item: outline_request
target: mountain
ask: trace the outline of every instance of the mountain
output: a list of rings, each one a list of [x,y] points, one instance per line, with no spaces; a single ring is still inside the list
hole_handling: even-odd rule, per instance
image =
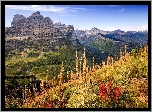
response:
[[[127,45],[127,51],[130,52],[133,48],[141,46],[139,45],[145,46],[147,42],[146,39],[148,36],[148,32],[144,31],[145,32],[137,32],[131,31],[125,32],[120,30],[120,29],[113,31],[104,31],[94,27],[90,30],[80,30],[76,29],[75,32],[81,44],[88,48],[88,49],[92,49],[91,53],[92,52],[96,50],[98,51],[99,55],[99,56],[96,56],[96,59],[100,60],[104,60],[105,54],[109,54],[113,56],[115,56],[115,55],[119,57],[120,48],[122,50],[124,50],[124,46]],[[94,53],[96,54],[95,51]],[[100,59],[99,58],[100,56]]]
[[[49,17],[45,17],[45,18],[41,15],[39,11],[36,12],[31,15],[32,16],[27,17],[27,18],[22,15],[17,14],[15,15],[14,16],[13,21],[11,23],[11,27],[6,27],[5,30],[5,37],[8,38],[8,37],[15,38],[19,38],[23,39],[23,38],[31,36],[38,37],[38,36],[43,37],[64,38],[62,37],[75,38],[73,33],[74,29],[73,25],[69,25],[61,24],[60,22],[58,23],[53,24],[53,22]]]
[[[118,41],[123,42],[127,42],[127,43],[131,42],[136,44],[140,44],[141,43],[143,45],[145,45],[147,41],[146,40],[147,36],[148,38],[148,32],[146,31],[140,32],[139,30],[138,32],[134,31],[129,31],[125,32],[120,30],[120,29],[113,31],[109,32],[111,31],[104,31],[94,27],[95,28],[93,28],[90,30],[80,30],[76,29],[75,32],[77,36],[77,37],[80,41],[81,42],[83,43],[83,41],[87,41],[90,37],[91,36],[98,38],[105,38],[118,42]]]
[[[22,15],[16,14],[14,17],[10,27],[5,27],[5,48],[6,70],[9,75],[11,75],[13,70],[14,75],[22,73],[25,74],[22,69],[26,68],[34,72],[36,72],[35,68],[43,64],[44,66],[49,67],[51,63],[52,68],[57,65],[58,67],[64,60],[68,70],[74,69],[75,60],[73,56],[75,57],[75,53],[76,49],[81,55],[83,52],[83,47],[86,47],[86,57],[89,62],[89,64],[93,56],[95,63],[100,64],[101,62],[106,60],[109,55],[115,57],[119,57],[120,49],[124,52],[124,46],[127,45],[127,52],[131,51],[131,50],[137,46],[139,46],[139,42],[142,41],[144,45],[146,40],[145,38],[148,33],[144,32],[124,32],[120,30],[116,30],[112,32],[108,31],[104,31],[99,29],[95,27],[90,30],[77,30],[79,29],[74,30],[74,25],[66,25],[60,22],[54,23],[49,17],[45,17],[45,18],[41,15],[39,11],[37,11],[27,18]],[[47,53],[53,57],[46,56]],[[55,72],[51,74],[58,74]],[[56,55],[60,53],[60,56]],[[54,64],[54,61],[58,62]],[[29,68],[29,62],[31,65]],[[16,66],[16,68],[11,69]],[[15,59],[15,61],[11,61]],[[41,70],[45,69],[45,67]],[[22,67],[20,66],[25,65]],[[58,71],[58,69],[55,70]]]

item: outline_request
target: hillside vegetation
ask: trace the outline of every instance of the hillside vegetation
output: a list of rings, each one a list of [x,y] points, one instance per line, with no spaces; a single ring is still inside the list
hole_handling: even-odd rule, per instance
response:
[[[148,108],[148,46],[138,49],[134,49],[129,53],[125,51],[124,52],[120,52],[120,56],[119,60],[113,58],[109,56],[108,57],[106,62],[102,62],[102,65],[94,65],[94,58],[92,65],[91,70],[87,70],[85,66],[85,56],[83,64],[84,65],[82,70],[77,73],[71,73],[68,82],[64,83],[62,77],[63,73],[63,62],[60,70],[60,76],[59,81],[55,80],[58,85],[52,87],[45,90],[43,94],[33,97],[27,101],[25,101],[23,105],[19,105],[18,100],[13,100],[7,103],[5,107],[11,108],[9,107],[30,108]],[[79,54],[78,57],[79,59]],[[77,55],[76,58],[77,60]]]

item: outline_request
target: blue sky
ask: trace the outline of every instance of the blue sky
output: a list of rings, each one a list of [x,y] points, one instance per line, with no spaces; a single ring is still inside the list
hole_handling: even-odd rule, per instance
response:
[[[24,16],[27,17],[31,16],[34,12],[39,11],[40,11],[40,14],[44,17],[50,17],[50,18],[53,22],[54,23],[59,22],[63,23],[67,25],[73,25],[75,30],[76,29],[82,30],[89,29],[95,27],[105,31],[113,31],[119,29],[123,30],[124,31],[141,31],[148,30],[148,5],[5,5],[5,25],[6,27],[10,27],[12,21],[15,14],[19,14]]]

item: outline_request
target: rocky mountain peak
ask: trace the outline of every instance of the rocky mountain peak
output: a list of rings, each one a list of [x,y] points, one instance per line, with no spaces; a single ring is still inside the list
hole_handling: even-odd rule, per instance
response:
[[[90,30],[100,30],[98,28],[94,27]]]
[[[14,23],[16,23],[22,20],[26,19],[27,18],[22,15],[17,14],[15,15],[14,16],[13,20],[11,24],[13,27]]]
[[[13,16],[15,17],[13,19],[14,21],[17,20],[25,19],[27,18],[22,15],[17,14]]]
[[[32,16],[36,17],[40,16],[40,12],[38,11],[34,13],[33,12]]]
[[[65,37],[70,38],[75,38],[74,32],[74,28],[73,25],[67,25],[63,24],[60,22],[53,24],[53,22],[49,17],[45,17],[45,18],[41,15],[39,11],[36,12],[31,15],[32,16],[27,17],[27,18],[22,15],[17,14],[15,15],[14,16],[12,23],[12,27],[5,28],[5,33],[6,37],[26,37],[33,36],[46,37],[61,38]]]
[[[54,24],[55,25],[53,26],[57,28],[66,27],[66,25],[60,22],[58,22]]]

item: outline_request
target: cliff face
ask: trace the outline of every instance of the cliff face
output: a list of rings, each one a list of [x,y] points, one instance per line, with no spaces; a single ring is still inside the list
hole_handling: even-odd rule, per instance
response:
[[[65,24],[61,24],[60,22],[53,24],[53,22],[49,17],[45,17],[45,18],[41,15],[39,11],[36,12],[31,15],[32,16],[27,17],[27,18],[22,15],[17,14],[15,15],[14,16],[13,21],[11,23],[11,27],[6,27],[5,30],[5,34],[6,38],[9,37],[22,37],[20,38],[27,36],[33,36],[48,37],[52,37],[61,38],[65,37],[70,38],[76,38],[74,34],[74,29],[73,25],[70,25],[66,26]]]

